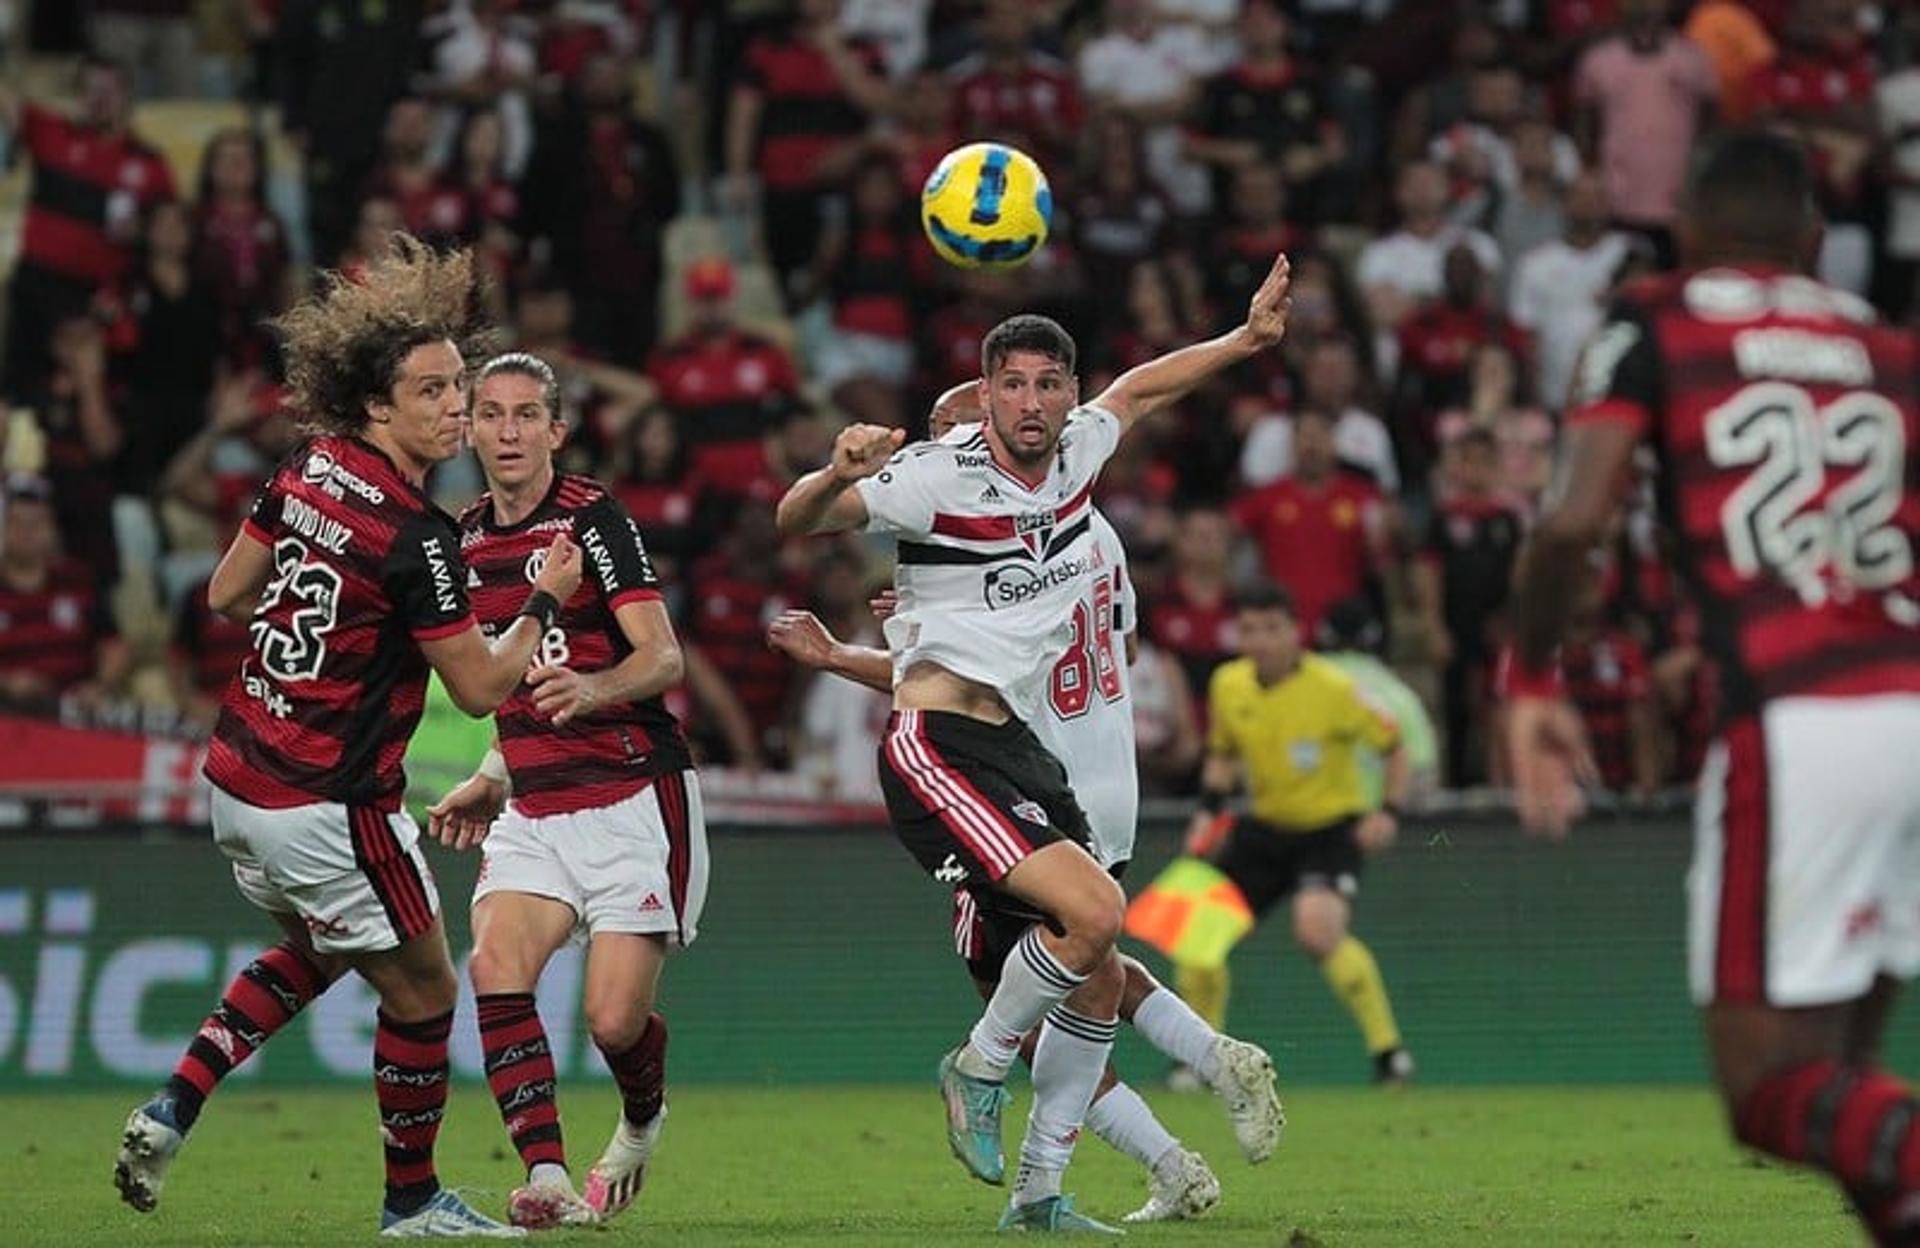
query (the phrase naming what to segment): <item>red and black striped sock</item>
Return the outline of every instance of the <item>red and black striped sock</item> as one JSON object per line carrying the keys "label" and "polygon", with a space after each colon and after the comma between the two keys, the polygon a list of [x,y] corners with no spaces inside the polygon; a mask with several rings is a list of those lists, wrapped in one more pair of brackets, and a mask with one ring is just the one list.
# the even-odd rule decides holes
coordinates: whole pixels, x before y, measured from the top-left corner
{"label": "red and black striped sock", "polygon": [[329,978],[294,945],[284,942],[264,952],[238,974],[194,1038],[165,1085],[165,1092],[174,1102],[175,1125],[184,1133],[191,1128],[217,1085],[331,984]]}
{"label": "red and black striped sock", "polygon": [[481,994],[477,999],[479,1028],[486,1074],[510,1138],[529,1173],[539,1162],[566,1165],[556,1098],[556,1074],[549,1043],[531,993]]}
{"label": "red and black striped sock", "polygon": [[378,1016],[374,1050],[375,1078],[385,1152],[387,1207],[404,1216],[425,1204],[439,1188],[432,1155],[447,1100],[449,1071],[448,1042],[453,1018],[452,1011],[420,1022],[400,1022],[381,1011]]}
{"label": "red and black striped sock", "polygon": [[1746,1097],[1735,1118],[1740,1141],[1786,1160],[1811,1166],[1831,1174],[1845,1189],[1878,1243],[1913,1243],[1920,1233],[1920,1103],[1904,1083],[1878,1068],[1849,1064],[1833,1058],[1784,1065],[1768,1076]]}
{"label": "red and black striped sock", "polygon": [[668,1028],[663,1015],[655,1012],[650,1014],[641,1036],[630,1048],[618,1053],[600,1048],[622,1094],[626,1121],[636,1126],[645,1126],[658,1114],[664,1101],[665,1060],[668,1041]]}

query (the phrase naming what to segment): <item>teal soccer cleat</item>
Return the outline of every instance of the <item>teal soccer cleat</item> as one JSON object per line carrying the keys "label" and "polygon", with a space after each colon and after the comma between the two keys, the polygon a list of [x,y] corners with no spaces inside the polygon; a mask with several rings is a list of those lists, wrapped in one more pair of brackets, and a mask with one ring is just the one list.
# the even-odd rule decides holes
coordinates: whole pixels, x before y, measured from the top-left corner
{"label": "teal soccer cleat", "polygon": [[1003,1185],[1005,1178],[1005,1163],[1001,1146],[1001,1111],[1011,1099],[1003,1084],[969,1076],[959,1070],[956,1063],[960,1050],[956,1049],[942,1058],[939,1068],[939,1087],[946,1111],[948,1141],[953,1154],[973,1176],[988,1184]]}
{"label": "teal soccer cleat", "polygon": [[1070,1195],[1052,1195],[1025,1205],[1009,1207],[999,1220],[997,1230],[1001,1232],[1025,1233],[1029,1232],[1095,1234],[1118,1236],[1125,1234],[1121,1229],[1102,1223],[1076,1211]]}

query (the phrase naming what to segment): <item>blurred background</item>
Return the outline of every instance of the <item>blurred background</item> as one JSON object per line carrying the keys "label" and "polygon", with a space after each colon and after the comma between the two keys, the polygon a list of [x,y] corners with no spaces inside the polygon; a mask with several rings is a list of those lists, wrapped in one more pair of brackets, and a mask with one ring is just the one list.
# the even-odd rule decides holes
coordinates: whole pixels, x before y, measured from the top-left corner
{"label": "blurred background", "polygon": [[[771,505],[854,418],[922,431],[932,397],[977,373],[981,335],[1012,311],[1047,311],[1078,338],[1085,394],[1130,365],[1234,324],[1277,249],[1294,257],[1294,319],[1284,347],[1153,420],[1105,471],[1098,500],[1125,539],[1142,603],[1134,690],[1146,818],[1140,879],[1171,855],[1199,775],[1210,670],[1235,650],[1229,594],[1258,574],[1284,582],[1321,645],[1382,661],[1425,705],[1423,814],[1372,878],[1361,910],[1427,1074],[1439,1080],[1692,1079],[1700,1074],[1679,960],[1683,803],[1713,724],[1714,680],[1647,498],[1637,500],[1598,563],[1567,665],[1605,774],[1604,819],[1567,851],[1525,846],[1504,819],[1488,685],[1512,560],[1545,486],[1579,348],[1620,281],[1673,265],[1672,200],[1699,136],[1730,121],[1774,125],[1807,144],[1828,219],[1821,274],[1910,321],[1920,263],[1920,6],[1859,0],[187,0],[0,0],[0,320],[0,1080],[163,1074],[205,995],[262,936],[204,835],[199,746],[248,636],[205,610],[201,586],[260,482],[294,440],[268,320],[330,268],[352,275],[396,228],[483,256],[506,339],[559,369],[569,406],[568,466],[611,481],[654,551],[690,661],[673,706],[696,740],[716,825],[715,891],[706,935],[671,986],[691,1077],[910,1078],[968,1012],[935,897],[877,823],[874,753],[886,699],[802,673],[765,647],[764,625],[786,606],[809,606],[844,638],[878,638],[867,598],[891,579],[890,549],[861,540],[781,542]],[[919,235],[918,187],[946,150],[991,138],[1037,157],[1054,186],[1054,238],[1029,266],[997,275],[942,266]],[[1244,958],[1235,1022],[1308,1078],[1361,1079],[1344,1019],[1273,930]],[[841,946],[877,922],[900,937],[885,971],[900,1009],[859,1055],[826,1039],[871,1000],[839,978]],[[491,733],[437,701],[408,764],[421,801],[466,775]],[[369,1011],[352,1001],[264,1077],[327,1076],[326,1037],[357,1046],[338,1070],[357,1078]],[[814,993],[820,1021],[777,1031],[750,986]],[[452,509],[480,488],[466,458],[439,469],[431,488]],[[436,855],[450,914],[461,925],[470,866]],[[1531,1002],[1558,1024],[1551,1044],[1519,1025]]]}

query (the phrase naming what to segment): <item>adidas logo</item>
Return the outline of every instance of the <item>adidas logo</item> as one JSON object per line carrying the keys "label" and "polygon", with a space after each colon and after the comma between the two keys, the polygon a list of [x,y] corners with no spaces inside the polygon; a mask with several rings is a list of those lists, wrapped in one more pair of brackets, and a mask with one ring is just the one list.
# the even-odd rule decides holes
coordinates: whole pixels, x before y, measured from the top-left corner
{"label": "adidas logo", "polygon": [[995,485],[989,483],[980,495],[978,501],[982,503],[1002,501],[1002,497]]}
{"label": "adidas logo", "polygon": [[643,913],[661,911],[665,908],[655,892],[649,892],[641,902],[638,908]]}

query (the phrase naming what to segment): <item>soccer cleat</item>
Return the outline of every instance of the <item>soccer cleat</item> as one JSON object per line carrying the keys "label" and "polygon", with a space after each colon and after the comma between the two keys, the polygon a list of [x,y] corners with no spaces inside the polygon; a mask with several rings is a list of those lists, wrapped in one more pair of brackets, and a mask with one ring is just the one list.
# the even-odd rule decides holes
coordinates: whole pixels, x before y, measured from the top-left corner
{"label": "soccer cleat", "polygon": [[169,1098],[157,1097],[152,1101],[134,1110],[126,1122],[115,1164],[114,1179],[122,1200],[139,1212],[148,1213],[156,1209],[168,1166],[184,1142],[184,1135],[172,1124],[172,1107]]}
{"label": "soccer cleat", "polygon": [[946,1109],[947,1135],[951,1151],[971,1175],[990,1185],[1003,1185],[1005,1178],[1005,1163],[1001,1145],[1001,1111],[1012,1098],[1002,1083],[972,1077],[959,1070],[956,1061],[961,1050],[956,1049],[943,1057],[939,1066],[939,1088]]}
{"label": "soccer cleat", "polygon": [[1222,1035],[1214,1044],[1215,1077],[1212,1086],[1222,1100],[1241,1150],[1250,1163],[1257,1164],[1268,1159],[1279,1145],[1286,1123],[1284,1110],[1276,1092],[1274,1065],[1266,1051],[1255,1045]]}
{"label": "soccer cleat", "polygon": [[584,1203],[602,1220],[613,1217],[629,1206],[643,1188],[647,1168],[662,1132],[668,1108],[663,1104],[659,1112],[643,1127],[635,1128],[622,1117],[605,1151],[588,1173],[584,1191]]}
{"label": "soccer cleat", "polygon": [[1374,1055],[1373,1082],[1377,1085],[1389,1087],[1402,1087],[1411,1084],[1415,1073],[1415,1065],[1410,1053],[1403,1047],[1396,1047]]}
{"label": "soccer cleat", "polygon": [[384,1207],[382,1211],[380,1236],[398,1238],[447,1237],[521,1238],[528,1234],[524,1229],[500,1223],[476,1211],[451,1189],[441,1188],[427,1203],[409,1214],[403,1215]]}
{"label": "soccer cleat", "polygon": [[1218,1202],[1221,1190],[1218,1180],[1199,1153],[1179,1148],[1168,1165],[1154,1167],[1151,1173],[1149,1199],[1141,1208],[1125,1216],[1123,1222],[1136,1223],[1195,1219],[1207,1214]]}
{"label": "soccer cleat", "polygon": [[1031,1232],[1124,1235],[1124,1230],[1100,1222],[1076,1211],[1070,1195],[1052,1195],[1024,1205],[1009,1207],[1000,1218],[996,1229],[1001,1232],[1027,1233]]}
{"label": "soccer cleat", "polygon": [[512,1191],[508,1203],[508,1220],[511,1225],[531,1231],[567,1227],[594,1226],[600,1221],[599,1215],[593,1207],[573,1190],[570,1182],[556,1183],[531,1183]]}

